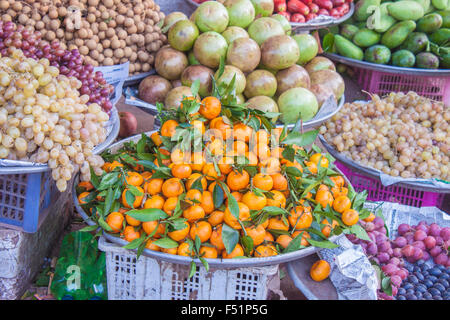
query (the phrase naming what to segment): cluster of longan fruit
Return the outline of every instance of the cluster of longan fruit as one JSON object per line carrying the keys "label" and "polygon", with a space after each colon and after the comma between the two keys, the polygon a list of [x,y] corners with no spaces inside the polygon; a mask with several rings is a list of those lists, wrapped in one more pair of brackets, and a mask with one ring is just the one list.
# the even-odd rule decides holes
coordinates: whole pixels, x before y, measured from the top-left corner
{"label": "cluster of longan fruit", "polygon": [[[154,61],[154,55],[166,41],[166,36],[162,34],[159,23],[164,20],[164,15],[157,4],[152,0],[49,0],[45,1],[29,0],[22,1],[10,0],[0,0],[0,13],[2,21],[13,21],[24,26],[30,26],[42,33],[42,38],[48,41],[59,40],[63,49],[78,49],[85,58],[87,63],[97,66],[108,66],[123,63],[130,61],[130,74],[147,72],[152,68]],[[78,8],[80,21],[79,25],[71,20],[75,15],[72,8]]]}

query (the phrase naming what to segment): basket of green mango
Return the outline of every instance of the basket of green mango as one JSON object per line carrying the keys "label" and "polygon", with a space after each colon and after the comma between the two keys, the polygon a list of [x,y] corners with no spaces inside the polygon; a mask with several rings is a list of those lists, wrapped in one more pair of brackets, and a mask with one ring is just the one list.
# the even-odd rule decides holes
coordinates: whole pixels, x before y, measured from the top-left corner
{"label": "basket of green mango", "polygon": [[440,70],[450,69],[450,0],[403,0],[394,2],[388,1],[382,2],[378,0],[360,0],[356,3],[354,15],[338,27],[321,32],[324,51],[335,54],[344,58],[343,63],[346,59],[355,60],[353,64],[363,68],[366,62],[379,65],[390,65],[398,68],[383,68],[379,70],[397,72],[399,68],[412,68],[421,69],[416,72],[407,69],[405,73],[420,73],[423,69]]}

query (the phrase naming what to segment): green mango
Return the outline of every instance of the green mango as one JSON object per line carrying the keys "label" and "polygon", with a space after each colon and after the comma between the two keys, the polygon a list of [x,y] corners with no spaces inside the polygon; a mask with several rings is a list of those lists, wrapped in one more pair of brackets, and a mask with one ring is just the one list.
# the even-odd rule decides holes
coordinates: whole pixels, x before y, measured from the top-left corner
{"label": "green mango", "polygon": [[334,43],[339,54],[346,57],[358,60],[362,60],[364,55],[364,53],[359,47],[354,44],[349,40],[339,35],[335,35]]}
{"label": "green mango", "polygon": [[392,63],[394,66],[405,67],[411,68],[414,67],[416,58],[412,52],[407,50],[398,50],[392,54]]}
{"label": "green mango", "polygon": [[364,57],[365,61],[366,61],[379,64],[387,64],[389,61],[391,57],[391,53],[390,49],[383,45],[375,45],[366,49]]}
{"label": "green mango", "polygon": [[367,19],[367,18],[372,14],[368,12],[368,8],[371,6],[380,6],[380,0],[360,0],[356,3],[355,8],[354,18],[358,21],[364,21],[364,23]]}
{"label": "green mango", "polygon": [[437,56],[432,53],[428,52],[421,52],[423,53],[419,53],[416,57],[416,68],[433,69],[437,69],[439,66],[439,60]]}
{"label": "green mango", "polygon": [[428,9],[429,10],[426,10],[425,14],[431,13],[437,11],[437,10],[431,3]]}
{"label": "green mango", "polygon": [[430,35],[429,40],[430,38],[430,41],[440,46],[441,46],[450,41],[450,28],[441,28]]}
{"label": "green mango", "polygon": [[377,24],[377,21],[376,14],[371,15],[367,20],[367,28],[368,28],[375,31],[379,33],[383,33],[387,31],[390,27],[394,25],[396,21],[396,19],[389,15],[387,8],[388,5],[392,3],[393,2],[387,1],[389,2],[385,2],[380,5],[380,18]]}
{"label": "green mango", "polygon": [[380,41],[381,35],[374,31],[366,28],[364,28],[355,33],[355,34],[352,40],[356,45],[363,48],[372,46],[376,44]]}
{"label": "green mango", "polygon": [[352,40],[354,35],[359,31],[358,27],[354,26],[356,25],[348,24],[344,24],[346,25],[342,25],[340,30],[340,34],[349,40]]}
{"label": "green mango", "polygon": [[391,49],[395,48],[401,45],[406,39],[410,33],[414,31],[416,27],[416,23],[410,19],[405,21],[401,21],[392,26],[381,38],[381,43]]}
{"label": "green mango", "polygon": [[401,21],[410,20],[414,21],[419,19],[423,17],[425,12],[422,6],[417,2],[409,0],[402,0],[404,1],[399,1],[388,5],[387,8],[390,15],[396,19]]}
{"label": "green mango", "polygon": [[450,10],[450,0],[431,0],[432,3],[434,7],[435,7],[439,10]]}
{"label": "green mango", "polygon": [[427,48],[429,42],[428,38],[426,34],[421,32],[412,32],[412,33],[408,35],[408,36],[401,46],[401,49],[405,49],[412,52],[412,53],[416,54],[423,51]]}
{"label": "green mango", "polygon": [[359,22],[355,23],[355,26],[359,28],[357,29],[361,29],[366,27],[366,21],[362,21],[364,22]]}
{"label": "green mango", "polygon": [[448,53],[441,55],[440,68],[450,69],[450,52]]}
{"label": "green mango", "polygon": [[428,11],[431,4],[431,0],[413,0],[416,2],[420,4],[424,10],[424,14],[425,13]]}
{"label": "green mango", "polygon": [[450,11],[438,11],[437,13],[442,17],[443,21],[442,26],[440,27],[445,28],[450,28]]}
{"label": "green mango", "polygon": [[432,13],[427,15],[426,15],[417,22],[417,31],[428,33],[431,33],[438,30],[442,25],[443,21],[442,16],[436,13]]}

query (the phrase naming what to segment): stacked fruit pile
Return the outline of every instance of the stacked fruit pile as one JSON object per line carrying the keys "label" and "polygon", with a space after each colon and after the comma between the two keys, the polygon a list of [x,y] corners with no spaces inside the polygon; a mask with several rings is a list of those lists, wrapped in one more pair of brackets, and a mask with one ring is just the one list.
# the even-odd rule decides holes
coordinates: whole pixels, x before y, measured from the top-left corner
{"label": "stacked fruit pile", "polygon": [[427,1],[405,0],[394,2],[386,2],[380,3],[380,0],[359,0],[356,6],[354,15],[336,30],[339,34],[334,35],[334,45],[330,46],[329,40],[324,41],[324,47],[328,47],[328,51],[335,52],[349,58],[380,64],[390,64],[401,67],[412,67],[430,69],[450,69],[450,49],[449,45],[450,33],[450,5],[448,1]]}
{"label": "stacked fruit pile", "polygon": [[98,171],[104,162],[100,157],[92,154],[93,147],[106,140],[106,131],[103,125],[109,118],[97,103],[88,104],[89,96],[80,94],[81,82],[75,78],[61,75],[58,68],[50,65],[49,60],[45,58],[38,60],[27,58],[20,49],[11,49],[9,56],[0,58],[0,93],[1,107],[0,112],[1,136],[0,158],[4,159],[19,160],[43,163],[47,163],[52,170],[52,176],[56,183],[57,188],[61,191],[65,191],[73,173],[80,167],[85,178],[85,173],[89,173],[89,165]]}
{"label": "stacked fruit pile", "polygon": [[[195,80],[200,80],[199,96],[203,98],[213,93],[212,78],[216,80],[219,88],[224,90],[231,84],[235,84],[238,105],[248,100],[249,107],[269,112],[281,112],[280,120],[284,123],[293,124],[301,116],[304,121],[312,119],[324,101],[332,95],[336,101],[343,95],[345,87],[343,80],[335,70],[333,63],[325,58],[315,58],[318,51],[318,44],[315,38],[308,34],[289,36],[291,28],[289,23],[282,15],[276,15],[254,19],[258,11],[250,0],[226,0],[224,4],[214,1],[208,1],[201,4],[193,14],[190,20],[183,14],[178,12],[166,16],[164,30],[168,30],[169,47],[162,48],[156,55],[155,66],[158,76],[152,76],[142,82],[139,89],[139,97],[149,103],[164,102],[166,108],[177,108],[183,96],[193,96],[189,88]],[[226,64],[224,68],[225,72],[221,73],[222,63]]]}
{"label": "stacked fruit pile", "polygon": [[0,4],[1,20],[5,22],[12,21],[40,32],[42,39],[51,42],[55,40],[60,41],[61,49],[78,50],[88,63],[94,66],[112,65],[130,61],[130,74],[150,71],[154,61],[154,53],[165,43],[166,38],[161,32],[159,24],[165,17],[153,0],[85,0],[41,1],[29,0],[25,1],[3,0]]}
{"label": "stacked fruit pile", "polygon": [[[369,213],[359,214],[365,196],[355,193],[344,181],[326,155],[313,145],[309,150],[304,148],[315,140],[318,131],[302,133],[274,127],[261,111],[227,105],[212,95],[203,99],[184,98],[178,108],[163,112],[161,129],[147,137],[144,133],[139,141],[125,143],[117,152],[105,154],[104,174],[91,177],[91,183],[82,183],[77,186],[79,203],[103,229],[130,242],[127,248],[148,249],[186,256],[203,258],[264,257],[295,251],[309,246],[336,247],[327,238],[345,231],[351,233],[362,229],[357,224],[360,218],[366,218]],[[197,82],[191,89],[196,96]]]}
{"label": "stacked fruit pile", "polygon": [[330,16],[337,19],[347,14],[350,10],[350,4],[353,0],[312,0],[274,0],[275,10],[276,13],[284,15],[290,22],[299,23],[304,23],[316,19],[319,15]]}
{"label": "stacked fruit pile", "polygon": [[449,129],[450,111],[442,103],[418,96],[415,92],[404,93],[392,93],[382,99],[375,94],[367,104],[355,103],[347,104],[329,121],[319,129],[326,141],[334,146],[337,150],[350,159],[364,166],[376,169],[395,177],[450,180],[450,133]]}
{"label": "stacked fruit pile", "polygon": [[[427,279],[434,272],[441,274],[443,270],[450,270],[450,260],[448,256],[448,249],[450,242],[450,228],[442,228],[435,223],[429,225],[424,221],[419,222],[418,225],[412,226],[405,224],[400,224],[397,231],[398,235],[393,241],[388,238],[384,220],[381,216],[372,215],[360,223],[368,233],[369,239],[359,239],[352,235],[348,235],[349,240],[360,245],[373,263],[380,266],[383,273],[382,279],[386,278],[390,284],[382,287],[384,291],[379,291],[379,297],[383,299],[391,299],[399,294],[399,300],[419,298],[426,299],[426,295],[422,297],[426,290],[422,292],[420,286],[405,295],[406,291],[427,280],[438,280],[433,278]],[[446,292],[441,292],[439,285],[436,289],[433,281],[429,284],[423,284],[433,296],[440,296]],[[436,267],[429,266],[431,257]],[[419,270],[410,264],[420,264]],[[427,266],[420,265],[427,261]],[[415,286],[409,287],[412,282]]]}
{"label": "stacked fruit pile", "polygon": [[398,293],[396,297],[397,300],[450,300],[450,267],[446,267],[442,265],[432,266],[428,265],[422,258],[412,265],[407,265],[406,267],[411,274],[406,280],[402,282],[402,286],[398,289]]}
{"label": "stacked fruit pile", "polygon": [[47,59],[51,66],[58,68],[60,73],[68,77],[75,77],[81,82],[80,93],[89,96],[89,102],[99,104],[108,114],[113,107],[109,98],[114,90],[113,86],[107,84],[101,72],[94,72],[94,67],[83,58],[78,50],[74,49],[70,51],[63,49],[62,45],[56,40],[49,43],[43,40],[40,32],[34,32],[30,26],[26,27],[9,22],[4,23],[0,20],[0,54],[6,57],[12,48],[20,49],[27,58],[31,58],[35,60],[43,59]]}

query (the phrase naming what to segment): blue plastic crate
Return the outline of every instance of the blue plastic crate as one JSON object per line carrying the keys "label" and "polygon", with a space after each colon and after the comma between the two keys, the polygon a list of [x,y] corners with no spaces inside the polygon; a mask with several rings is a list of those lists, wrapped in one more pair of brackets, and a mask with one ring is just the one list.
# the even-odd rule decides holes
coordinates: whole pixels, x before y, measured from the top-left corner
{"label": "blue plastic crate", "polygon": [[53,199],[57,192],[56,186],[51,176],[51,171],[46,172],[15,174],[0,174],[0,224],[7,227],[29,233],[33,233],[38,230],[40,221],[42,221]]}

